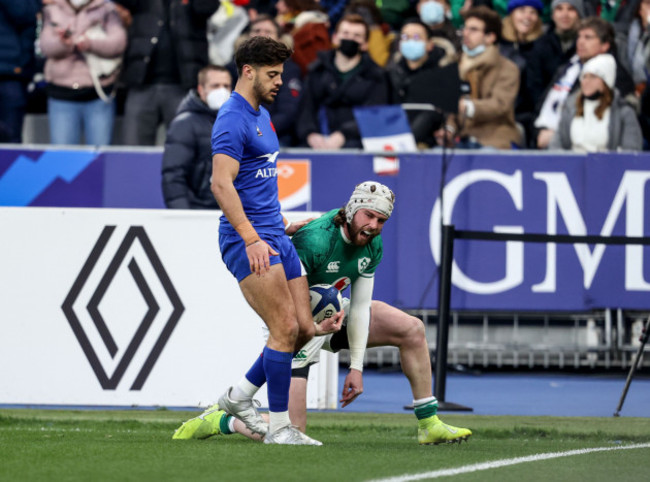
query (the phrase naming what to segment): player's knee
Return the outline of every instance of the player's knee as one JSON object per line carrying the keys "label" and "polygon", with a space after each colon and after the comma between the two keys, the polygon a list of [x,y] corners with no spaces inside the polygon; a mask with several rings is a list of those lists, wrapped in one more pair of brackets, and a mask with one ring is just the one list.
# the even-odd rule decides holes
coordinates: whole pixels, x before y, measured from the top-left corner
{"label": "player's knee", "polygon": [[426,342],[426,336],[424,323],[419,319],[415,317],[409,315],[405,324],[406,328],[405,337],[410,343],[414,344],[418,344]]}
{"label": "player's knee", "polygon": [[276,336],[284,342],[292,345],[295,344],[300,332],[298,322],[293,318],[285,318],[283,322],[279,325],[276,331]]}

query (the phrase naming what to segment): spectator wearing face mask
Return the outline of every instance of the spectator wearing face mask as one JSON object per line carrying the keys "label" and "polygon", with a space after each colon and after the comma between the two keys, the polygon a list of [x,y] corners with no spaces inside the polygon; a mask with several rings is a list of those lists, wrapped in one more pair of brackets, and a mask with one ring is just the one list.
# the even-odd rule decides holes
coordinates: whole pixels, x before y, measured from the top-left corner
{"label": "spectator wearing face mask", "polygon": [[372,61],[367,53],[367,44],[369,36],[369,27],[361,15],[351,14],[343,17],[337,26],[331,42],[337,47],[333,50],[318,53],[318,58],[310,67],[303,86],[303,94],[296,126],[298,136],[302,143],[312,148],[318,149],[361,148],[361,137],[353,112],[354,107],[387,104],[389,99],[389,86],[386,72]]}
{"label": "spectator wearing face mask", "polygon": [[391,46],[394,42],[396,36],[394,32],[390,31],[390,26],[384,21],[380,10],[376,5],[374,0],[351,0],[345,12],[347,14],[358,14],[362,16],[370,28],[368,44],[368,53],[373,61],[382,67],[386,66],[389,60],[391,52]]}
{"label": "spectator wearing face mask", "polygon": [[[450,75],[450,69],[458,69],[454,55],[435,45],[431,42],[431,32],[428,27],[417,18],[406,20],[400,32],[399,54],[397,61],[387,68],[393,91],[391,103],[411,103],[434,102],[421,97],[423,92],[433,92],[437,87],[437,82],[445,82],[445,76]],[[443,113],[439,110],[434,111],[422,110],[408,110],[407,114],[410,126],[419,148],[429,148],[436,145],[434,133],[441,125],[444,119]]]}
{"label": "spectator wearing face mask", "polygon": [[176,116],[172,121],[167,133],[162,164],[162,187],[165,203],[168,208],[183,209],[218,209],[219,207],[211,191],[210,180],[212,172],[211,133],[218,111],[230,96],[232,88],[232,77],[225,67],[209,65],[199,71],[197,88],[190,90],[180,104]]}
{"label": "spectator wearing face mask", "polygon": [[514,106],[519,87],[519,71],[514,63],[500,54],[497,45],[501,32],[501,20],[496,12],[484,6],[470,8],[464,15],[465,21],[463,32],[463,52],[459,65],[459,73],[461,80],[466,82],[469,87],[469,93],[461,97],[458,108],[458,115],[446,128],[446,133],[437,132],[438,139],[444,134],[448,141],[451,134],[458,134],[461,142],[456,147],[465,148],[475,148],[488,147],[508,150],[516,145],[521,146],[522,139],[514,119]]}
{"label": "spectator wearing face mask", "polygon": [[416,6],[417,11],[421,20],[432,31],[432,36],[440,46],[439,40],[446,40],[453,48],[456,53],[461,52],[462,38],[451,21],[450,4],[445,0],[420,0]]}
{"label": "spectator wearing face mask", "polygon": [[629,151],[641,151],[643,140],[641,130],[634,110],[621,97],[615,88],[617,65],[613,56],[606,53],[595,56],[585,63],[580,74],[580,89],[566,101],[563,108],[559,125],[551,141],[549,148],[571,150],[576,152]]}

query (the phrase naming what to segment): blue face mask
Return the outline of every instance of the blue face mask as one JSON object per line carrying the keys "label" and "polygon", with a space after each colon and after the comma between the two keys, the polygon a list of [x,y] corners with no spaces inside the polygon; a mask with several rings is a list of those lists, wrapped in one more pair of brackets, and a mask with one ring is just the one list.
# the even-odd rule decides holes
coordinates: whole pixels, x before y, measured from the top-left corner
{"label": "blue face mask", "polygon": [[465,45],[463,43],[462,48],[463,52],[470,57],[475,57],[479,55],[484,52],[486,48],[485,44],[481,44],[472,49],[470,49]]}
{"label": "blue face mask", "polygon": [[439,3],[435,1],[429,1],[422,4],[420,8],[420,17],[423,23],[430,25],[434,24],[438,24],[444,21],[445,15],[444,7]]}
{"label": "blue face mask", "polygon": [[400,51],[404,57],[408,60],[415,61],[421,59],[426,53],[426,44],[424,41],[416,40],[402,40],[400,43]]}

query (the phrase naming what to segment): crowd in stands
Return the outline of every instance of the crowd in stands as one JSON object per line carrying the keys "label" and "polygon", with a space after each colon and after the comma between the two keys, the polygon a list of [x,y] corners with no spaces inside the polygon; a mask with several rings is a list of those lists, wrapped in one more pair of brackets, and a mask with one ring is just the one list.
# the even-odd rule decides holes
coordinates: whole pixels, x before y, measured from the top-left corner
{"label": "crowd in stands", "polygon": [[[249,36],[264,35],[287,43],[295,51],[284,72],[282,90],[269,110],[282,146],[319,149],[360,148],[362,143],[354,114],[354,107],[390,104],[429,105],[431,109],[408,109],[407,117],[419,148],[442,146],[479,149],[561,149],[581,152],[626,150],[637,151],[650,147],[650,92],[646,89],[650,60],[650,0],[112,0],[0,0],[0,142],[20,143],[25,113],[47,113],[52,144],[112,144],[116,116],[122,116],[122,143],[129,145],[153,145],[161,123],[168,131],[164,173],[173,179],[174,172],[203,181],[197,170],[209,169],[209,160],[195,163],[193,175],[182,166],[208,149],[210,125],[238,79],[233,57],[236,46]],[[202,184],[191,203],[212,205],[213,200]]]}

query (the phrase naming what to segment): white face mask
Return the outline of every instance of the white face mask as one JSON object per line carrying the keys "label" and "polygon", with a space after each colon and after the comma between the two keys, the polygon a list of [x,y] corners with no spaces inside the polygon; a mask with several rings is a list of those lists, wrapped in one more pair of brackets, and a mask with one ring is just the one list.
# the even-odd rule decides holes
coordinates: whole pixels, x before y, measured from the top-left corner
{"label": "white face mask", "polygon": [[69,2],[75,9],[79,9],[84,6],[91,2],[93,0],[69,0]]}
{"label": "white face mask", "polygon": [[220,87],[209,92],[206,98],[206,102],[211,110],[217,110],[221,108],[223,104],[227,101],[230,96],[231,92],[230,90],[224,87]]}
{"label": "white face mask", "polygon": [[475,57],[479,55],[485,51],[486,49],[486,45],[484,44],[480,44],[475,47],[472,49],[468,48],[467,46],[463,44],[462,47],[463,52],[469,56],[470,57]]}

